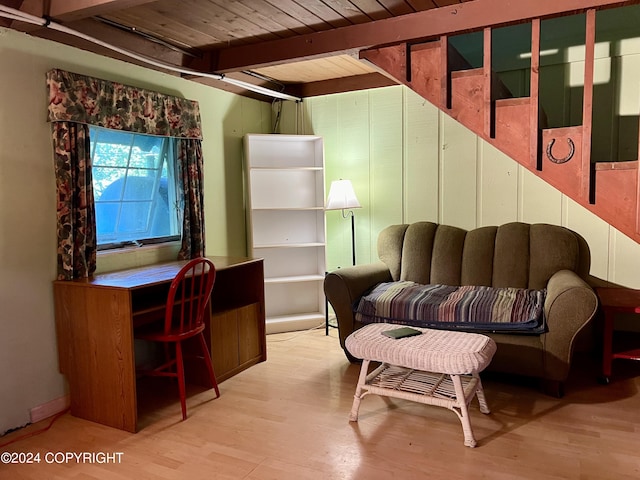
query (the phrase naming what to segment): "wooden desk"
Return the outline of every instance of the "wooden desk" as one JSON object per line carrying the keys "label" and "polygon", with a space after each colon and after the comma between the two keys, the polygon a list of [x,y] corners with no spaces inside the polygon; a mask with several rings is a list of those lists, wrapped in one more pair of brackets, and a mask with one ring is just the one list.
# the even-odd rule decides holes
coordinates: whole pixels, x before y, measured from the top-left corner
{"label": "wooden desk", "polygon": [[601,383],[608,383],[612,372],[612,359],[623,359],[640,360],[640,344],[638,347],[620,351],[614,351],[613,339],[614,325],[615,317],[617,313],[631,313],[640,314],[640,290],[636,290],[627,288],[612,288],[600,287],[595,289],[600,301],[604,314],[603,349],[603,359]]}
{"label": "wooden desk", "polygon": [[[89,279],[54,282],[55,311],[60,371],[66,376],[69,384],[72,415],[135,433],[138,425],[134,340],[133,330],[136,326],[163,318],[169,284],[186,261],[177,261],[96,275]],[[204,335],[208,341],[217,378],[220,382],[255,364],[266,360],[266,349],[263,259],[219,257],[209,257],[216,266],[217,274],[211,301],[211,318]],[[206,376],[191,369],[188,380],[198,382]]]}

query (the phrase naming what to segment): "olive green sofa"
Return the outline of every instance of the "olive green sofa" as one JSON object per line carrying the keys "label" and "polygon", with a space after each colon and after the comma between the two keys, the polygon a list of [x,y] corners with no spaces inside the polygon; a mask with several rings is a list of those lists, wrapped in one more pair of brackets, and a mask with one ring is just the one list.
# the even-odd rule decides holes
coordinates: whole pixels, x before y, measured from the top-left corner
{"label": "olive green sofa", "polygon": [[[346,337],[362,325],[354,317],[354,308],[361,296],[382,282],[411,281],[423,284],[488,286],[497,288],[506,287],[546,290],[544,306],[546,330],[543,334],[528,334],[505,332],[496,333],[486,332],[496,341],[498,349],[488,370],[539,378],[544,381],[543,386],[548,393],[562,396],[564,383],[568,376],[576,337],[595,315],[598,304],[595,292],[587,282],[590,268],[590,253],[588,245],[580,235],[564,227],[545,224],[508,223],[501,226],[482,227],[469,231],[460,228],[428,222],[411,223],[386,227],[379,235],[377,245],[379,262],[342,268],[327,274],[324,283],[324,290],[337,318],[340,343],[344,350]],[[347,358],[354,360],[346,349]]]}

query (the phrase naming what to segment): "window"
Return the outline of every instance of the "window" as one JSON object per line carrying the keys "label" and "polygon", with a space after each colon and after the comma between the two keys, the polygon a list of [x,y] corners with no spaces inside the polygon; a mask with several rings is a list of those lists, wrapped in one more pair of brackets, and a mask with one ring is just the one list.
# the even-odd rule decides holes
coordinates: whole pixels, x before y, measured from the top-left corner
{"label": "window", "polygon": [[171,138],[136,134],[91,126],[90,131],[92,168],[96,215],[98,249],[115,248],[129,244],[154,243],[179,239],[181,226],[178,217],[173,142]]}

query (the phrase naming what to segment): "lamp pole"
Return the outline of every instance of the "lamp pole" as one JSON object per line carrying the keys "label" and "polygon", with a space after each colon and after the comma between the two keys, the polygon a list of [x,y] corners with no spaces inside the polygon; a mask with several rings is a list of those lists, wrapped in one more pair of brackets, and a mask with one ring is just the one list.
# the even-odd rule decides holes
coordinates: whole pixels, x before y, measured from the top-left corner
{"label": "lamp pole", "polygon": [[[355,266],[356,264],[355,237],[355,222],[354,220],[355,216],[353,211],[352,210],[348,213],[351,217],[351,233],[352,255],[352,265]],[[344,213],[344,209],[343,211],[343,217],[346,218],[346,216]]]}

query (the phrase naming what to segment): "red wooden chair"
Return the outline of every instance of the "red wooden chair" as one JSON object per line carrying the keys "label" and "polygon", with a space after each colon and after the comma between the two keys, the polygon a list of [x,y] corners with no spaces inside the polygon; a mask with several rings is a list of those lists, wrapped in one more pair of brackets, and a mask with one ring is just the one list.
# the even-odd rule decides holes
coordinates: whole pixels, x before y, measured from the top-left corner
{"label": "red wooden chair", "polygon": [[[178,381],[183,420],[187,419],[186,408],[185,379],[182,342],[197,337],[201,350],[202,356],[197,356],[205,362],[217,399],[220,395],[209,351],[203,333],[205,326],[205,317],[209,311],[207,305],[210,299],[216,275],[215,265],[208,258],[197,258],[188,262],[178,273],[170,285],[165,312],[164,328],[159,331],[145,329],[135,334],[136,338],[149,341],[161,342],[165,343],[166,362],[154,369],[140,372],[145,375],[177,377]],[[170,344],[175,344],[175,356],[170,355]]]}

